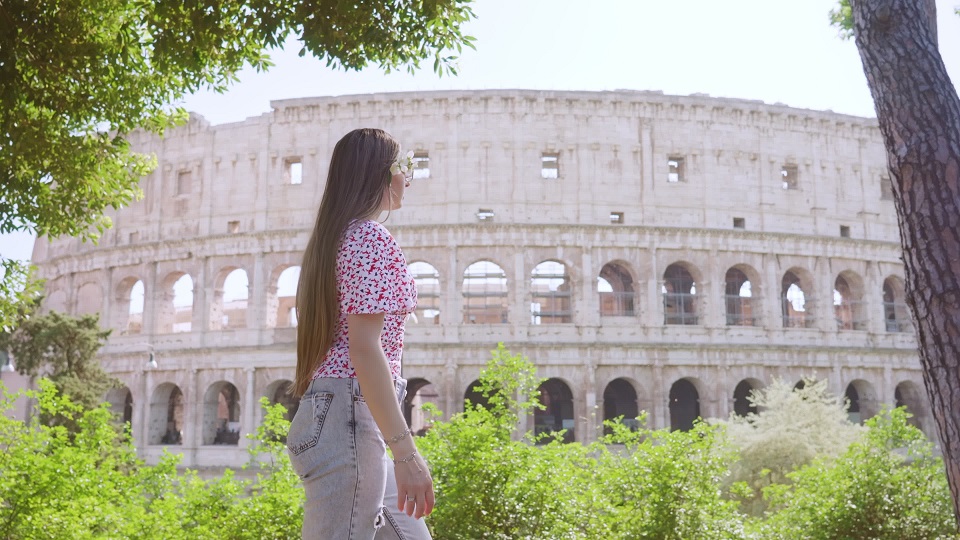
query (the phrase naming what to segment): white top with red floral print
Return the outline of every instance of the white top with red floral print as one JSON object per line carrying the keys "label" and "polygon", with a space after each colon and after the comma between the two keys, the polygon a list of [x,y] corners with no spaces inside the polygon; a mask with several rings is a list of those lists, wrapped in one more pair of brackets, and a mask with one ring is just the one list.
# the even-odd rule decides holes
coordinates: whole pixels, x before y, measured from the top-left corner
{"label": "white top with red floral print", "polygon": [[385,313],[381,341],[391,373],[395,378],[400,376],[400,371],[405,319],[415,308],[417,301],[417,294],[414,280],[407,267],[404,256],[398,244],[386,228],[379,221],[353,221],[345,233],[337,255],[337,279],[339,306],[339,315],[333,343],[313,377],[355,378],[356,374],[349,357],[347,314]]}

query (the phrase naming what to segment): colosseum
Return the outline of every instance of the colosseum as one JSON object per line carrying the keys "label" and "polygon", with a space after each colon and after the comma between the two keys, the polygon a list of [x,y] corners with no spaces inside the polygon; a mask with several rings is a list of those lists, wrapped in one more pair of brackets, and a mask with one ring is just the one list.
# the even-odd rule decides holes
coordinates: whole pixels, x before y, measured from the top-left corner
{"label": "colosseum", "polygon": [[913,329],[905,304],[898,229],[882,141],[875,120],[744,100],[633,91],[587,92],[486,90],[378,94],[274,101],[268,114],[217,126],[196,115],[162,139],[142,132],[130,137],[136,151],[155,154],[159,165],[142,183],[144,199],[111,214],[114,225],[96,246],[69,239],[37,243],[33,258],[46,281],[45,309],[77,314],[99,312],[104,326],[114,329],[101,360],[125,386],[106,397],[131,425],[138,449],[150,463],[166,450],[182,453],[187,467],[236,466],[246,461],[246,436],[260,422],[260,397],[297,406],[284,396],[294,372],[296,321],[294,297],[301,256],[321,197],[331,149],[342,134],[359,126],[383,127],[414,152],[418,167],[403,207],[385,222],[403,248],[418,284],[420,302],[407,327],[403,375],[411,382],[405,410],[414,430],[426,429],[419,404],[434,401],[446,415],[458,412],[498,341],[536,364],[546,409],[521,423],[536,431],[567,429],[567,440],[588,441],[598,437],[604,418],[647,411],[652,427],[688,428],[696,417],[722,417],[751,410],[748,393],[777,377],[792,383],[817,376],[850,400],[850,417],[860,422],[886,406],[907,405],[920,428],[933,435]]}

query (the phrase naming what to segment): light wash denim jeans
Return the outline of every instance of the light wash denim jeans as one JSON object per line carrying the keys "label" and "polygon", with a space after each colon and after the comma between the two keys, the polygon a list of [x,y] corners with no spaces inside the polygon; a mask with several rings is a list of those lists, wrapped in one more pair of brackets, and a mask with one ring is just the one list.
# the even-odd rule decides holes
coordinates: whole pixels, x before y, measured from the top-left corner
{"label": "light wash denim jeans", "polygon": [[[287,446],[293,467],[303,482],[306,498],[302,536],[304,540],[427,540],[431,538],[425,523],[397,510],[397,493],[392,461],[386,456],[384,440],[361,394],[356,379],[318,378],[313,381],[303,396],[288,433]],[[397,398],[402,402],[407,382],[399,378],[396,382]]]}

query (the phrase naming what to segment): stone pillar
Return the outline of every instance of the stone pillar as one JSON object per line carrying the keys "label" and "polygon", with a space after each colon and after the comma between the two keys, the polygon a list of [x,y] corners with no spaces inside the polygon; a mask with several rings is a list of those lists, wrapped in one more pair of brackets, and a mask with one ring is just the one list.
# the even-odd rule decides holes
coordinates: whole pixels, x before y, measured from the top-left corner
{"label": "stone pillar", "polygon": [[867,261],[861,302],[861,315],[864,325],[864,329],[873,334],[881,335],[886,333],[886,322],[884,318],[883,299],[883,286],[878,263],[874,261]]}
{"label": "stone pillar", "polygon": [[[443,290],[445,291],[441,299],[441,311],[440,318],[441,325],[458,325],[462,324],[464,306],[462,293],[460,289],[462,282],[462,277],[458,262],[458,250],[454,248],[449,251],[448,262],[448,269],[446,273],[446,286]],[[441,280],[445,279],[443,275],[440,275]],[[448,230],[448,239],[450,234]]]}
{"label": "stone pillar", "polygon": [[133,431],[136,447],[142,451],[149,445],[150,397],[152,386],[151,373],[145,370],[141,367],[138,373],[140,378],[140,397],[134,401],[134,417],[137,421]]}
{"label": "stone pillar", "polygon": [[443,413],[444,411],[443,420],[449,420],[451,416],[462,408],[462,404],[457,404],[457,367],[454,359],[449,357],[446,362],[444,375],[442,381],[444,402]]}
{"label": "stone pillar", "polygon": [[[251,276],[249,276],[248,301],[246,313],[246,328],[251,329],[257,329],[261,335],[261,339],[257,341],[264,344],[263,333],[267,326],[267,312],[269,308],[267,299],[272,291],[272,297],[276,302],[276,295],[277,289],[274,284],[268,282],[270,275],[270,270],[265,268],[264,253],[256,253],[254,259],[254,265]],[[275,304],[273,310],[277,310]]]}
{"label": "stone pillar", "polygon": [[242,409],[241,430],[241,434],[238,446],[241,448],[249,448],[251,440],[245,435],[256,433],[255,418],[255,412],[259,405],[256,401],[254,389],[255,377],[255,367],[247,367],[243,370],[246,375],[246,382],[244,404]]}
{"label": "stone pillar", "polygon": [[[201,259],[198,272],[194,279],[193,290],[193,298],[191,328],[192,333],[201,333],[204,337],[210,327],[210,301],[215,293],[213,290],[212,282],[208,284],[210,274],[209,269],[210,259],[206,257]],[[203,338],[200,343],[204,343]]]}
{"label": "stone pillar", "polygon": [[721,328],[725,326],[725,317],[726,303],[723,295],[725,294],[724,269],[719,269],[716,248],[709,251],[707,268],[702,270],[702,283],[697,283],[697,295],[700,299],[698,303],[703,311],[701,315],[700,324],[710,328]]}
{"label": "stone pillar", "polygon": [[142,318],[142,333],[149,336],[158,333],[157,312],[159,308],[159,293],[162,286],[158,283],[157,266],[157,262],[149,263],[147,275],[144,280],[144,304]]}
{"label": "stone pillar", "polygon": [[508,316],[510,324],[515,328],[519,329],[522,328],[522,332],[518,331],[518,335],[522,335],[526,333],[526,329],[530,324],[530,318],[529,305],[530,301],[529,292],[530,285],[529,272],[526,271],[524,253],[522,250],[517,250],[514,256],[514,273],[513,277],[514,285],[514,293],[508,309]]}
{"label": "stone pillar", "polygon": [[202,412],[203,405],[203,398],[199,395],[198,384],[199,373],[197,369],[188,369],[187,374],[187,390],[184,399],[185,412],[183,442],[184,466],[193,466],[196,462],[197,448],[203,444],[202,435],[202,416],[198,413]]}
{"label": "stone pillar", "polygon": [[573,322],[579,326],[599,326],[600,322],[599,307],[599,298],[596,289],[596,280],[600,270],[593,267],[592,256],[588,250],[584,249],[581,256],[580,267],[581,278],[576,297],[575,314]]}
{"label": "stone pillar", "polygon": [[650,252],[650,271],[647,275],[646,285],[647,289],[645,297],[646,297],[647,308],[643,314],[641,320],[641,325],[653,328],[662,327],[664,322],[663,307],[663,298],[661,290],[661,276],[658,261],[657,252],[655,247],[651,247]]}
{"label": "stone pillar", "polygon": [[817,257],[814,267],[813,278],[815,290],[811,291],[816,303],[816,327],[825,332],[834,333],[837,329],[833,300],[835,278],[832,274],[832,269],[828,259],[823,257]]}
{"label": "stone pillar", "polygon": [[597,440],[598,436],[598,425],[602,425],[602,418],[598,422],[597,415],[597,401],[596,364],[592,351],[587,354],[587,364],[584,366],[585,370],[582,414],[579,416],[583,419],[579,423],[577,441],[587,443]]}
{"label": "stone pillar", "polygon": [[763,296],[761,300],[763,307],[761,315],[763,327],[768,330],[779,329],[783,327],[783,309],[781,295],[782,279],[785,269],[779,267],[776,254],[763,254],[764,268],[763,268],[766,284],[763,288]]}

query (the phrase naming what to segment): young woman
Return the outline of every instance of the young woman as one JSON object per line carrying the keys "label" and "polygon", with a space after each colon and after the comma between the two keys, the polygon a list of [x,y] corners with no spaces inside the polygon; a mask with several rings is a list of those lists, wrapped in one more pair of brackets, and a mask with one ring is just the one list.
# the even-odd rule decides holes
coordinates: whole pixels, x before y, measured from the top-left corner
{"label": "young woman", "polygon": [[[430,513],[434,504],[432,480],[426,463],[418,453],[400,407],[407,382],[399,377],[405,318],[416,306],[416,289],[400,248],[385,227],[376,218],[399,208],[413,172],[412,153],[401,157],[399,144],[386,132],[376,129],[357,129],[344,136],[335,146],[316,223],[304,254],[297,294],[298,329],[297,366],[293,392],[302,397],[286,442],[293,466],[303,482],[306,493],[303,533],[305,539],[355,540],[360,539],[430,539],[422,517]],[[393,459],[384,451],[389,445]]]}

